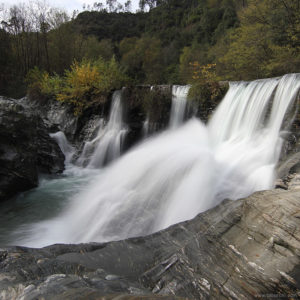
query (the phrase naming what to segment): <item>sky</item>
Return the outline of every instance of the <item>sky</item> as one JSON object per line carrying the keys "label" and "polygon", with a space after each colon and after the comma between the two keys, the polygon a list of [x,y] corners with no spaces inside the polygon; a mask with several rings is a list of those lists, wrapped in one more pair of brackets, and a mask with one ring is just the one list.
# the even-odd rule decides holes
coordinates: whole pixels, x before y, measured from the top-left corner
{"label": "sky", "polygon": [[[95,2],[100,2],[104,3],[107,1],[103,0],[101,1],[93,0],[46,0],[46,4],[47,3],[52,7],[61,8],[66,10],[70,13],[71,13],[75,10],[82,10],[83,3],[84,4],[88,4],[92,5]],[[27,3],[31,1],[29,0],[0,0],[0,4],[4,3],[5,7],[7,7],[20,3]],[[139,0],[131,0],[132,4],[132,11],[136,11],[138,7],[138,4]],[[119,0],[120,3],[124,4],[127,0]]]}

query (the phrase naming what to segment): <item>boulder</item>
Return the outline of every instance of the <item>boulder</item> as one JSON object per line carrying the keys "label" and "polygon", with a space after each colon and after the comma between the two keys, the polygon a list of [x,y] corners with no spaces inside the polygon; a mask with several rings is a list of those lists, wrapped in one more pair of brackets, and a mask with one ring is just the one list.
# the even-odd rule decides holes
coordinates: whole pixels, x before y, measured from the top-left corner
{"label": "boulder", "polygon": [[234,201],[226,200],[216,207],[192,219],[146,237],[132,238],[127,240],[100,244],[94,243],[75,245],[54,245],[39,249],[19,247],[3,248],[0,252],[0,299],[100,299],[156,299],[175,299],[179,297],[191,299],[245,299],[267,298],[271,296],[283,298],[298,298],[300,294],[300,189],[277,190],[258,192],[245,199]]}
{"label": "boulder", "polygon": [[64,156],[55,141],[50,138],[47,128],[41,118],[23,105],[19,103],[15,100],[0,98],[0,201],[6,200],[18,193],[37,186],[38,182],[38,175],[40,172],[49,174],[62,172],[64,168]]}

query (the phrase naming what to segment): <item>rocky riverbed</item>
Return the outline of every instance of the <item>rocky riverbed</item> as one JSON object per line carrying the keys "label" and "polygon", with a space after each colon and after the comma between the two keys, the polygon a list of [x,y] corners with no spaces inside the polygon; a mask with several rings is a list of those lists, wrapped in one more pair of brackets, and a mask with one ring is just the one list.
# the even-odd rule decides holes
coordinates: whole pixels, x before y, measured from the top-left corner
{"label": "rocky riverbed", "polygon": [[0,249],[0,299],[100,299],[159,299],[175,299],[175,295],[186,299],[253,299],[273,296],[289,299],[300,297],[300,187],[299,175],[290,179],[290,186],[288,190],[279,189],[255,193],[247,198],[235,201],[225,200],[221,204],[189,221],[178,224],[150,236],[103,244],[55,245],[39,249],[16,247]]}

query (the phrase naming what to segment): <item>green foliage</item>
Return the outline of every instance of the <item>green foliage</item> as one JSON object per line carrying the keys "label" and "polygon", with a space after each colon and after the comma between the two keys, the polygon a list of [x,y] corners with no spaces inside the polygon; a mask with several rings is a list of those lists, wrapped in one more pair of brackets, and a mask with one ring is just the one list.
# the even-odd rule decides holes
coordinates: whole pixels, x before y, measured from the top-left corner
{"label": "green foliage", "polygon": [[94,102],[103,100],[104,95],[105,96],[113,90],[120,88],[128,82],[128,78],[124,74],[120,68],[114,57],[110,61],[106,61],[101,58],[95,61],[84,60],[80,63],[74,62],[70,70],[67,70],[63,78],[63,82],[61,90],[56,95],[57,100],[69,103],[73,105],[75,115],[80,114],[83,110]]}
{"label": "green foliage", "polygon": [[180,79],[182,83],[190,83],[192,80],[194,75],[194,71],[192,67],[191,69],[191,64],[196,61],[201,65],[207,63],[207,51],[206,47],[201,45],[197,43],[195,43],[190,47],[184,47],[180,57],[179,73]]}
{"label": "green foliage", "polygon": [[41,85],[41,93],[48,96],[48,97],[52,97],[58,94],[61,90],[63,85],[63,81],[61,77],[59,75],[55,74],[52,76],[51,77],[48,73],[44,73],[43,79]]}
{"label": "green foliage", "polygon": [[47,73],[42,71],[37,67],[35,67],[28,72],[25,80],[26,80],[28,86],[28,90],[27,91],[30,98],[35,100],[42,96],[42,92],[43,82],[45,77]]}
{"label": "green foliage", "polygon": [[164,80],[163,75],[163,62],[161,42],[158,39],[145,36],[139,39],[133,38],[128,38],[123,40],[120,44],[120,51],[122,55],[121,64],[124,68],[129,76],[135,79],[136,82],[146,82],[149,84],[153,84],[162,82]]}
{"label": "green foliage", "polygon": [[86,11],[79,14],[77,18],[74,21],[74,28],[78,29],[81,34],[85,36],[91,35],[97,36],[98,40],[107,39],[111,39],[115,42],[119,42],[126,37],[140,36],[144,30],[145,26],[145,13],[139,13],[135,14],[126,12],[117,13],[115,12],[109,13],[105,11],[96,12],[96,11],[90,12]]}
{"label": "green foliage", "polygon": [[285,73],[298,72],[300,67],[300,6],[293,0],[282,1],[276,0],[248,0],[249,5],[241,13],[241,26],[233,31],[229,36],[229,46],[224,53],[219,53],[218,61],[223,67],[219,73],[229,79],[253,79],[257,78],[281,75]]}
{"label": "green foliage", "polygon": [[88,59],[95,60],[101,57],[105,60],[110,60],[114,55],[113,42],[109,39],[104,39],[100,41],[94,36],[90,36],[86,39],[85,48],[85,52],[84,57]]}
{"label": "green foliage", "polygon": [[72,65],[70,70],[66,70],[65,75],[62,77],[56,74],[50,77],[49,73],[40,70],[36,67],[30,70],[27,75],[26,80],[28,84],[28,94],[31,99],[44,99],[54,97],[59,101],[68,103],[73,106],[75,115],[79,114],[90,105],[95,102],[105,100],[105,97],[113,90],[120,89],[121,87],[129,82],[128,78],[125,76],[114,57],[108,61],[106,61],[101,58],[95,61],[84,60],[80,62],[74,62]]}
{"label": "green foliage", "polygon": [[61,78],[56,74],[52,76],[50,76],[48,72],[42,71],[36,67],[27,72],[26,81],[28,86],[27,93],[28,91],[28,95],[31,99],[38,100],[43,99],[50,98],[54,96],[61,91],[63,83]]}
{"label": "green foliage", "polygon": [[217,103],[223,96],[227,90],[225,86],[221,86],[216,75],[215,71],[216,65],[214,64],[209,64],[202,67],[197,61],[191,64],[192,73],[193,71],[192,85],[189,91],[188,98],[193,101],[200,103]]}
{"label": "green foliage", "polygon": [[[111,14],[99,6],[99,11],[85,11],[72,20],[61,10],[33,11],[30,5],[21,5],[13,7],[8,14],[8,18],[0,24],[0,94],[15,96],[16,90],[20,90],[27,73],[28,93],[33,97],[57,95],[60,90],[64,100],[71,102],[72,96],[84,95],[87,104],[97,98],[93,95],[98,92],[105,93],[111,88],[117,85],[111,75],[124,77],[124,73],[136,84],[183,83],[191,83],[195,86],[191,64],[196,61],[201,65],[217,63],[215,72],[219,79],[236,80],[245,80],[271,76],[277,76],[291,72],[300,72],[300,10],[299,1],[291,0],[149,0],[140,2],[142,6],[151,8],[149,12],[139,12],[135,14],[128,12],[117,13],[113,8]],[[76,77],[79,65],[92,76],[95,68],[105,77],[101,79],[101,87],[84,85],[76,86],[75,81],[80,81],[83,77]],[[112,64],[112,71],[107,71],[108,64]],[[74,61],[81,62],[77,67],[73,66]],[[99,57],[103,58],[101,63],[96,63]]]}
{"label": "green foliage", "polygon": [[[141,6],[145,5],[151,8],[149,13],[126,14],[122,13],[117,14],[104,12],[87,12],[80,14],[74,23],[81,33],[95,36],[100,40],[111,38],[118,43],[116,48],[116,54],[127,73],[137,83],[153,84],[158,83],[184,83],[192,77],[188,73],[189,63],[196,60],[205,65],[211,61],[207,56],[208,50],[228,29],[238,26],[237,8],[242,0],[225,0],[221,1],[207,0],[161,0],[152,2],[142,1]],[[190,49],[187,57],[180,57],[186,55],[185,48]],[[171,74],[172,70],[176,74]]]}

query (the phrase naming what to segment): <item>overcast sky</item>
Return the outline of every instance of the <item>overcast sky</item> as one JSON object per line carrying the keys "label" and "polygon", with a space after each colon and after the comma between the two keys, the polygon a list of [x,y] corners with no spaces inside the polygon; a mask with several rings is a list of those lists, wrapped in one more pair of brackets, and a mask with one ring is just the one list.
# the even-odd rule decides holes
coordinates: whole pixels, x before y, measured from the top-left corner
{"label": "overcast sky", "polygon": [[[103,0],[101,1],[93,0],[46,0],[47,3],[52,7],[62,8],[66,10],[70,13],[72,13],[74,9],[75,10],[82,10],[83,3],[84,4],[92,4],[95,2],[100,2],[104,3],[107,1]],[[15,4],[22,3],[27,3],[31,1],[29,0],[0,0],[0,4],[4,3],[5,7],[8,7]],[[138,4],[139,0],[131,0],[132,4],[132,10],[134,11],[138,8]],[[119,0],[120,3],[124,4],[127,0]]]}

